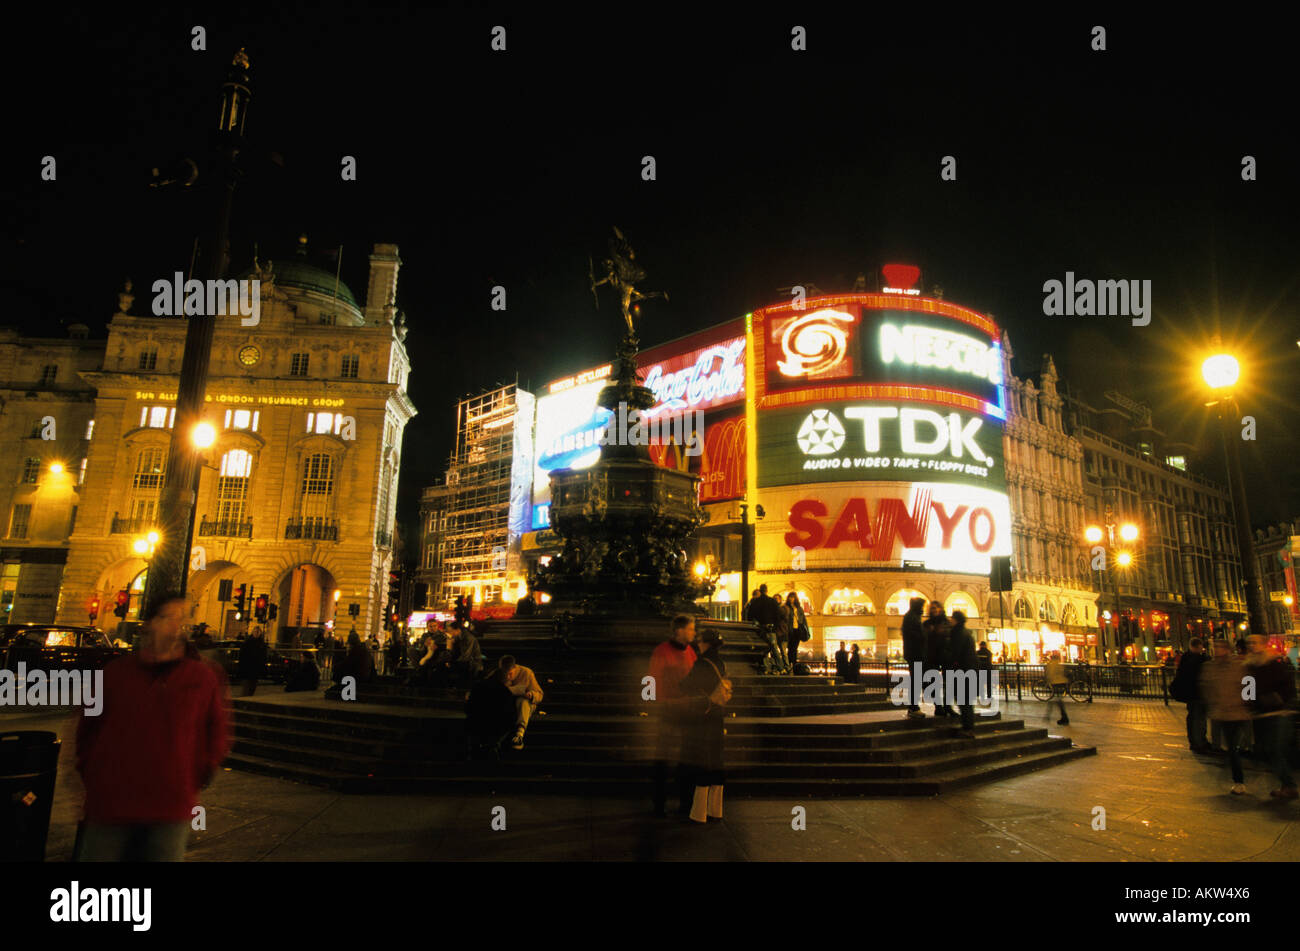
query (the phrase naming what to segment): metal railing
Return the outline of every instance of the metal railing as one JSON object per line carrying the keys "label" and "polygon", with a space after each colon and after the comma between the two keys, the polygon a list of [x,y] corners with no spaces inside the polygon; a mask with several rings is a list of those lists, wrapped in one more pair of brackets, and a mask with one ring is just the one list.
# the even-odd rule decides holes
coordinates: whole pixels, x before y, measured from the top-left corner
{"label": "metal railing", "polygon": [[115,514],[112,519],[111,526],[111,534],[129,534],[146,532],[154,527],[152,521],[142,518],[121,518]]}
{"label": "metal railing", "polygon": [[252,521],[209,521],[205,518],[199,523],[198,534],[202,537],[209,537],[252,538]]}
{"label": "metal railing", "polygon": [[336,519],[294,519],[287,521],[284,538],[290,540],[315,540],[338,541],[338,524]]}

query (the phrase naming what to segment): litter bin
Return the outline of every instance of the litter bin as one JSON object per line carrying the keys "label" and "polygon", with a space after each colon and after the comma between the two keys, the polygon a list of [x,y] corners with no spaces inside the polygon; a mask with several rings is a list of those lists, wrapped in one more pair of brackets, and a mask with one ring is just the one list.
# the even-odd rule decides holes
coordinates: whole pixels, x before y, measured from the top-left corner
{"label": "litter bin", "polygon": [[0,861],[44,862],[61,742],[56,733],[47,731],[14,731],[0,733]]}

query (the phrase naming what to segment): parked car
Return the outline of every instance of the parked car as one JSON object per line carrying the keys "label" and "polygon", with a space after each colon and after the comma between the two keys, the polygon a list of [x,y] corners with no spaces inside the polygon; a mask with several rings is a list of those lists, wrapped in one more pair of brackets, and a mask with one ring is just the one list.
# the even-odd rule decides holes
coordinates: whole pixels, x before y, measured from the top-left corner
{"label": "parked car", "polygon": [[130,652],[130,648],[115,643],[106,633],[95,628],[52,624],[10,624],[0,627],[0,668],[16,671],[18,662],[24,662],[28,667],[46,670],[76,669],[81,670],[99,670],[113,659]]}
{"label": "parked car", "polygon": [[[210,648],[204,649],[200,653],[219,664],[225,671],[229,680],[233,683],[237,678],[239,651],[245,642],[241,640],[226,639],[213,641]],[[268,648],[266,672],[263,679],[275,684],[284,684],[294,660],[272,648]]]}

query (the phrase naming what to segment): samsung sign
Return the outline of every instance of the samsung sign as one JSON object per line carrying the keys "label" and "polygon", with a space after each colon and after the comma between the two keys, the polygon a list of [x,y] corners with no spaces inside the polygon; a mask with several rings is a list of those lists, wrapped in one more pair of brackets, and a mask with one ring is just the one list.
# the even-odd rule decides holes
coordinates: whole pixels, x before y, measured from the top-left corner
{"label": "samsung sign", "polygon": [[886,481],[958,482],[975,485],[1004,486],[1001,427],[981,415],[919,404],[845,403],[766,412],[759,415],[759,486],[795,485],[813,482]]}

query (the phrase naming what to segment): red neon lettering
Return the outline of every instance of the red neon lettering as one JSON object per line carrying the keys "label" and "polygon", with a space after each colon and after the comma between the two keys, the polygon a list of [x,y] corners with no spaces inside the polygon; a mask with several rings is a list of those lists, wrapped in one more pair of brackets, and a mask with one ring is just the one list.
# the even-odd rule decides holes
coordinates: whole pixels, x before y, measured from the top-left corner
{"label": "red neon lettering", "polygon": [[850,498],[842,510],[826,543],[827,548],[837,548],[843,541],[856,541],[860,550],[870,548],[873,542],[867,500],[863,498]]}
{"label": "red neon lettering", "polygon": [[931,492],[927,490],[917,491],[914,513],[908,513],[902,499],[888,498],[880,500],[875,527],[875,543],[872,550],[872,559],[879,561],[888,560],[892,555],[896,536],[902,540],[904,547],[923,548],[928,531],[928,524],[931,511]]}
{"label": "red neon lettering", "polygon": [[942,502],[932,502],[932,506],[938,519],[942,532],[942,549],[951,549],[952,536],[954,529],[961,518],[966,512],[969,506],[959,505],[950,518],[948,517]]}
{"label": "red neon lettering", "polygon": [[795,531],[786,532],[783,539],[789,548],[801,547],[811,549],[819,547],[824,539],[824,530],[816,517],[828,515],[828,511],[824,503],[815,499],[806,499],[795,502],[790,511],[788,519],[790,524]]}
{"label": "red neon lettering", "polygon": [[[993,546],[996,527],[992,513],[986,507],[979,507],[972,511],[969,521],[969,535],[972,546],[978,553],[987,553]],[[982,516],[988,523],[987,538],[981,543],[977,537],[977,519]]]}

